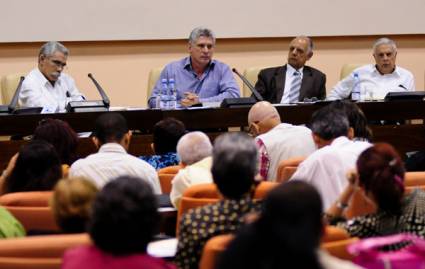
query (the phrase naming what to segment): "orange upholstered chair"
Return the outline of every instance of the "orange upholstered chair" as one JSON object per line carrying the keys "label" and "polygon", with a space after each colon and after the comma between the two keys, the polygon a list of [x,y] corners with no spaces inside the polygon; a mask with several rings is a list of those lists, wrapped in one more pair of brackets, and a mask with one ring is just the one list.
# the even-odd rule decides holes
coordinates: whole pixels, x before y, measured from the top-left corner
{"label": "orange upholstered chair", "polygon": [[350,238],[343,240],[339,240],[330,242],[322,243],[321,248],[325,250],[330,254],[341,259],[350,260],[350,262],[354,258],[347,250],[348,245],[349,245],[359,240],[360,239],[353,237],[355,238]]}
{"label": "orange upholstered chair", "polygon": [[165,167],[164,168],[157,170],[158,174],[177,174],[180,169],[184,167],[180,165],[173,165],[175,166],[171,166]]}
{"label": "orange upholstered chair", "polygon": [[417,186],[425,185],[425,172],[406,172],[405,175],[405,185],[406,187]]}
{"label": "orange upholstered chair", "polygon": [[73,234],[71,235],[52,235],[36,236],[13,239],[0,240],[0,268],[7,268],[11,269],[24,268],[60,268],[63,254],[68,249],[76,246],[92,244],[87,234]]}
{"label": "orange upholstered chair", "polygon": [[54,219],[49,203],[52,195],[52,191],[41,191],[39,192],[23,192],[11,193],[0,196],[0,205],[4,206],[7,210],[19,220],[27,231],[36,230],[53,231],[57,231],[59,230]]}
{"label": "orange upholstered chair", "polygon": [[161,188],[163,194],[170,194],[172,187],[171,181],[172,181],[175,175],[176,174],[171,174],[162,173],[158,174],[158,175]]}
{"label": "orange upholstered chair", "polygon": [[344,240],[351,238],[350,237],[346,230],[343,229],[338,227],[334,226],[327,225],[325,228],[324,234],[322,238],[321,242],[324,243],[335,241]]}
{"label": "orange upholstered chair", "polygon": [[234,237],[234,235],[230,234],[224,234],[226,235],[221,235],[215,236],[209,239],[205,245],[203,249],[199,266],[199,269],[214,269],[217,258],[226,248],[231,241]]}
{"label": "orange upholstered chair", "polygon": [[277,170],[277,176],[276,181],[279,182],[285,182],[289,180],[295,172],[298,166],[301,162],[305,160],[306,157],[295,157],[290,159],[282,160],[279,164]]}

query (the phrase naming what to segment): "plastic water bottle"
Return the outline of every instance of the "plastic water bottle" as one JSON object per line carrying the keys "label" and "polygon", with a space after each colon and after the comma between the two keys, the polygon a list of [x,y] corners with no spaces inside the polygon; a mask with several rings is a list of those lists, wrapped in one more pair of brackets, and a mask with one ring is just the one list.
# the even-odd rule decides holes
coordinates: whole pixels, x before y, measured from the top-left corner
{"label": "plastic water bottle", "polygon": [[361,101],[361,85],[359,75],[358,73],[354,73],[353,76],[354,79],[353,84],[351,95],[351,99],[354,101]]}
{"label": "plastic water bottle", "polygon": [[172,77],[171,79],[170,77],[168,85],[169,89],[169,104],[168,109],[176,109],[177,99],[177,94],[175,85],[175,81]]}
{"label": "plastic water bottle", "polygon": [[163,78],[165,79],[161,79],[161,83],[160,100],[159,108],[162,109],[168,109],[169,103],[169,96],[168,83],[167,79]]}

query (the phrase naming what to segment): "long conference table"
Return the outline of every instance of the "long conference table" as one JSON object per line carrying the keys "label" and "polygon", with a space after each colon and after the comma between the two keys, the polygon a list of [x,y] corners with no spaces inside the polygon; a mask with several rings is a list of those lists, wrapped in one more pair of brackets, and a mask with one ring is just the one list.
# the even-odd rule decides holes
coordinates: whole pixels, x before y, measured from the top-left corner
{"label": "long conference table", "polygon": [[[391,125],[371,125],[374,136],[373,142],[387,142],[392,144],[402,153],[421,149],[425,149],[425,126],[422,121],[425,117],[425,101],[394,101],[388,102],[376,101],[374,102],[362,102],[358,103],[369,121],[390,120],[415,120],[413,124]],[[232,127],[242,128],[247,125],[247,118],[249,107],[241,107],[237,108],[200,108],[177,110],[137,109],[131,109],[116,111],[126,117],[130,129],[139,131],[144,144],[151,141],[151,135],[154,124],[167,117],[173,117],[183,121],[187,128],[191,130],[203,130],[207,132],[223,132]],[[32,133],[41,119],[45,118],[54,118],[66,121],[78,132],[87,132],[92,131],[95,120],[99,115],[106,112],[82,112],[78,113],[35,114],[21,115],[0,115],[0,136],[15,135],[28,135]],[[327,104],[326,102],[291,105],[276,105],[283,122],[295,124],[303,124],[308,123],[313,112],[319,108]],[[147,151],[134,149],[129,151],[136,155]],[[0,144],[0,152],[4,152],[4,144]]]}

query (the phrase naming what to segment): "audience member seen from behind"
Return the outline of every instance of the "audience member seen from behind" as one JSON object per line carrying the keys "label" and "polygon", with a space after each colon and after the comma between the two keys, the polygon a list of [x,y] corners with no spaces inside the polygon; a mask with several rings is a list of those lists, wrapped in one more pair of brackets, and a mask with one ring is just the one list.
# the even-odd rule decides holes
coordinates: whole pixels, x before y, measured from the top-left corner
{"label": "audience member seen from behind", "polygon": [[176,165],[180,162],[176,151],[176,147],[179,140],[186,132],[185,125],[180,121],[174,118],[167,118],[160,121],[154,125],[153,132],[153,142],[151,145],[153,151],[156,155],[148,156],[140,156],[141,159],[147,162],[151,165],[157,170],[168,166]]}
{"label": "audience member seen from behind", "polygon": [[314,187],[301,181],[292,181],[285,184],[281,184],[271,191],[264,200],[263,209],[256,221],[242,228],[218,261],[216,269],[241,268],[250,269],[301,268],[340,269],[347,268],[359,268],[349,262],[340,260],[319,249],[321,239],[324,230],[322,218],[322,206],[321,197]]}
{"label": "audience member seen from behind", "polygon": [[211,156],[212,152],[212,145],[208,136],[204,132],[196,131],[185,134],[179,141],[177,145],[177,152],[180,158],[182,167],[172,180],[172,188],[170,194],[170,199],[174,207],[178,208],[181,197],[185,190],[189,187],[198,184],[214,182],[213,181],[211,173],[212,160]]}
{"label": "audience member seen from behind", "polygon": [[353,135],[352,140],[357,141],[371,141],[373,137],[372,130],[368,126],[368,122],[366,117],[361,109],[354,103],[350,101],[344,100],[337,100],[328,105],[333,108],[343,110],[346,115],[349,122],[349,127],[353,129]]}
{"label": "audience member seen from behind", "polygon": [[130,268],[145,269],[163,269],[174,268],[174,266],[167,264],[163,260],[151,256],[146,252],[148,244],[156,233],[159,225],[159,214],[157,210],[157,205],[156,198],[149,184],[145,180],[124,176],[113,180],[104,186],[95,199],[93,206],[92,218],[89,222],[89,234],[94,243],[92,246],[84,246],[73,249],[66,252],[63,259],[63,269],[85,268],[100,269]]}
{"label": "audience member seen from behind", "polygon": [[48,118],[39,122],[39,124],[35,130],[33,136],[33,140],[44,140],[48,142],[53,145],[56,150],[58,154],[62,164],[70,165],[77,159],[76,152],[78,144],[78,137],[76,133],[70,126],[67,122],[61,120]]}
{"label": "audience member seen from behind", "polygon": [[10,164],[6,170],[4,178],[4,182],[2,188],[3,193],[21,192],[30,191],[43,191],[52,190],[57,181],[62,177],[62,173],[60,161],[56,151],[52,145],[45,141],[39,140],[36,141],[32,141],[22,147],[17,155],[13,157]]}
{"label": "audience member seen from behind", "polygon": [[244,221],[246,215],[260,210],[260,204],[252,198],[253,191],[255,187],[255,177],[257,173],[257,167],[258,155],[256,146],[254,140],[245,133],[235,132],[224,134],[218,137],[215,141],[213,149],[213,163],[211,171],[213,176],[213,180],[224,199],[220,200],[219,202],[190,210],[183,216],[180,224],[179,239],[175,261],[179,268],[184,269],[197,269],[202,250],[207,240],[216,235],[231,233],[237,231]]}
{"label": "audience member seen from behind", "polygon": [[375,213],[363,216],[356,217],[346,222],[342,221],[337,223],[337,225],[347,230],[351,236],[362,237],[369,237],[387,235],[399,233],[412,233],[424,237],[425,235],[425,192],[419,189],[415,189],[410,192],[405,192],[404,181],[405,170],[401,159],[397,152],[391,145],[384,143],[377,143],[372,147],[364,151],[359,157],[357,161],[357,174],[353,173],[349,175],[349,183],[345,190],[331,208],[327,211],[327,215],[332,221],[342,216],[344,208],[346,208],[354,191],[359,186],[366,199],[375,205],[377,209]]}
{"label": "audience member seen from behind", "polygon": [[96,120],[94,128],[94,133],[93,142],[98,149],[98,152],[90,155],[83,159],[80,159],[73,163],[69,172],[70,177],[83,177],[95,183],[98,188],[102,188],[106,183],[120,176],[130,176],[145,180],[150,183],[155,193],[161,194],[161,190],[157,173],[153,167],[146,162],[134,156],[127,153],[131,141],[132,133],[128,128],[126,119],[120,114],[111,112],[100,115]]}
{"label": "audience member seen from behind", "polygon": [[71,178],[69,179],[61,179],[55,186],[51,202],[51,206],[55,220],[57,224],[63,233],[82,233],[87,231],[87,225],[91,212],[92,204],[98,191],[97,187],[90,181],[83,178]]}

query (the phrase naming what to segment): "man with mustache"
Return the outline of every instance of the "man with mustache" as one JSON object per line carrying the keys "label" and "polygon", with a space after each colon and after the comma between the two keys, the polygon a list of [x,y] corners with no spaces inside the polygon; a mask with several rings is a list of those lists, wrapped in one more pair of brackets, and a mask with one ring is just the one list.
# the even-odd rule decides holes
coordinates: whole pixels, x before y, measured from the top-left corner
{"label": "man with mustache", "polygon": [[384,98],[388,92],[413,91],[415,90],[414,78],[411,72],[403,68],[396,65],[397,48],[395,43],[393,40],[384,37],[377,40],[373,46],[373,56],[375,60],[375,64],[371,64],[360,67],[356,69],[349,75],[345,78],[337,83],[332,90],[327,98],[330,100],[349,98],[353,89],[356,85],[356,83],[360,83],[361,93],[362,97],[359,99],[384,99]]}
{"label": "man with mustache", "polygon": [[174,79],[177,92],[177,102],[182,106],[186,107],[206,102],[220,102],[225,98],[237,98],[240,94],[239,88],[228,65],[212,59],[216,39],[214,34],[210,29],[198,27],[193,29],[189,37],[188,48],[189,56],[166,65],[157,82],[148,101],[149,108],[156,108],[156,98],[160,93],[162,89],[162,80]]}
{"label": "man with mustache", "polygon": [[255,87],[262,96],[264,100],[273,103],[294,103],[308,99],[324,99],[326,95],[326,91],[325,87],[326,81],[326,75],[320,71],[304,64],[313,57],[313,43],[310,37],[303,36],[298,36],[291,41],[289,45],[287,64],[282,66],[269,68],[261,70],[258,76],[258,80]]}
{"label": "man with mustache", "polygon": [[69,52],[65,46],[58,42],[54,41],[51,41],[46,43],[41,47],[38,58],[38,67],[32,70],[26,77],[23,83],[19,99],[20,106],[29,107],[42,107],[50,112],[64,112],[65,108],[69,101],[79,101],[85,99],[76,86],[74,80],[68,75],[61,72],[64,70]]}

